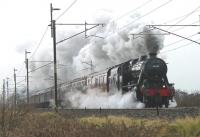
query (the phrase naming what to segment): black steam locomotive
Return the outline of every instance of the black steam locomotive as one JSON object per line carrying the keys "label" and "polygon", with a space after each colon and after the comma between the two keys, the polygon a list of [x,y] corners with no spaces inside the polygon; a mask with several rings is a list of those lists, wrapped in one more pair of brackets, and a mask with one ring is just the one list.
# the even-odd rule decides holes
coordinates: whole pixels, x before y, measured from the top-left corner
{"label": "black steam locomotive", "polygon": [[[62,106],[62,102],[64,101],[64,96],[66,92],[72,91],[76,89],[83,91],[89,88],[100,88],[103,92],[118,91],[122,91],[122,93],[131,92],[136,92],[136,96],[137,100],[143,102],[145,105],[145,107],[162,107],[164,104],[167,108],[169,104],[169,100],[173,100],[172,99],[174,95],[174,91],[173,84],[169,83],[166,75],[167,73],[167,66],[165,62],[161,59],[156,57],[156,54],[152,53],[147,56],[143,56],[139,58],[130,60],[112,67],[100,72],[96,72],[88,75],[84,77],[78,78],[68,82],[59,85],[58,96],[58,104]],[[35,105],[39,107],[48,107],[51,99],[54,99],[54,92],[52,87],[45,91],[35,94],[30,97],[30,102]]]}

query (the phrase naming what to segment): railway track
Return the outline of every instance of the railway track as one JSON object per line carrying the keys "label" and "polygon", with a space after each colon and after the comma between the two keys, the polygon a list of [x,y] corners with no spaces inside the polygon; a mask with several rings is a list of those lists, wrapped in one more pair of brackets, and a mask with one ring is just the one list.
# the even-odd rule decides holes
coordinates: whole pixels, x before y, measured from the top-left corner
{"label": "railway track", "polygon": [[[155,108],[137,109],[96,109],[59,109],[58,112],[62,115],[66,116],[70,118],[77,117],[99,116],[110,116],[108,115],[117,116],[123,116],[139,118],[153,118],[158,117],[163,118],[167,118],[171,119],[175,118],[188,117],[186,116],[195,117],[200,116],[200,108],[196,107],[181,107],[177,108],[161,108],[157,109]],[[39,111],[55,111],[52,109],[39,109]]]}

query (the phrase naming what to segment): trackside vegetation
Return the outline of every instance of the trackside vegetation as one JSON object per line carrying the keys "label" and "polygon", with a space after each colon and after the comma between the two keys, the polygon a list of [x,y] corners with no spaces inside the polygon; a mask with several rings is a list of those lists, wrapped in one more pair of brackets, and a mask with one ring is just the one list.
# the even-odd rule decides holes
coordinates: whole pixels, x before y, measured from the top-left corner
{"label": "trackside vegetation", "polygon": [[[200,137],[200,116],[194,117],[196,118],[188,117],[175,119],[157,118],[145,119],[133,118],[122,116],[106,116],[98,117],[94,116],[86,117],[67,117],[58,113],[50,112],[37,112],[30,109],[25,108],[23,109],[14,109],[6,110],[5,113],[0,113],[0,136],[3,137]],[[4,123],[2,123],[2,114],[4,114]]]}

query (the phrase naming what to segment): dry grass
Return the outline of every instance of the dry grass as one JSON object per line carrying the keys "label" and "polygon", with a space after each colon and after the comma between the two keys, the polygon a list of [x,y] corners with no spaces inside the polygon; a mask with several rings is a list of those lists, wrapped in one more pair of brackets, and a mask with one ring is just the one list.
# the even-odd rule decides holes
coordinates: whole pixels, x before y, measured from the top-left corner
{"label": "dry grass", "polygon": [[200,117],[196,118],[192,118],[188,117],[184,119],[179,119],[175,120],[175,122],[170,124],[168,128],[167,126],[166,132],[167,130],[165,137],[167,134],[167,136],[184,137],[200,137]]}
{"label": "dry grass", "polygon": [[196,137],[200,136],[200,117],[194,118],[189,118],[179,119],[172,121],[165,119],[142,119],[130,118],[122,116],[95,117],[95,116],[91,117],[77,118],[68,118],[52,112],[34,112],[26,109],[22,110],[8,111],[6,113],[10,115],[12,111],[12,117],[8,116],[7,119],[11,123],[7,123],[6,133],[6,137]]}

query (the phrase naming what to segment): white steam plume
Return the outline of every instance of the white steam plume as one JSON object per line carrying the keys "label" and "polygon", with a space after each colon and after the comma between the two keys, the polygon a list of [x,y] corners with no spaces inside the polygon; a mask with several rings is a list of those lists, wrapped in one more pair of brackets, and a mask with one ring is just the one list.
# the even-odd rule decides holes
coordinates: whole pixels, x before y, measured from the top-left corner
{"label": "white steam plume", "polygon": [[134,92],[129,92],[125,94],[123,94],[120,92],[115,92],[117,91],[110,93],[112,92],[106,93],[108,92],[103,92],[99,89],[90,89],[85,93],[84,93],[80,91],[76,91],[68,92],[65,96],[65,97],[67,104],[71,103],[70,104],[72,108],[143,108],[144,106],[144,104],[140,102],[136,101],[136,96],[135,98]]}
{"label": "white steam plume", "polygon": [[[84,109],[82,108],[96,109],[100,108],[105,109],[124,109],[139,108],[137,109],[143,108],[145,107],[144,103],[142,103],[139,101],[137,101],[136,96],[134,91],[123,94],[122,93],[121,91],[117,91],[103,92],[99,89],[88,89],[87,92],[83,93],[82,91],[74,90],[69,92],[65,94],[65,101],[62,105],[68,108],[77,108]],[[169,104],[169,108],[173,108],[177,106],[177,104],[175,100],[173,100],[173,103],[170,99]],[[163,107],[165,107],[164,104]]]}
{"label": "white steam plume", "polygon": [[[111,18],[105,18],[110,20],[108,20],[104,21],[107,22],[106,26],[103,28],[101,32],[96,35],[103,37],[104,39],[93,37],[90,38],[88,43],[81,48],[78,55],[74,57],[73,65],[76,69],[77,71],[82,69],[85,67],[81,62],[82,60],[87,61],[88,61],[92,60],[96,65],[96,70],[104,69],[105,67],[109,67],[113,65],[121,63],[128,60],[132,58],[136,58],[142,55],[146,55],[149,53],[158,53],[163,47],[163,42],[164,38],[160,33],[159,31],[150,29],[146,27],[145,28],[145,23],[140,23],[132,24],[121,30],[116,29],[121,27],[118,24],[113,22]],[[135,16],[130,16],[130,17],[127,22],[132,22],[130,21],[134,20]],[[102,20],[101,17],[100,20]]]}
{"label": "white steam plume", "polygon": [[[60,83],[74,79],[75,77],[79,77],[91,73],[90,68],[86,71],[80,71],[85,68],[91,67],[81,62],[83,61],[88,62],[92,60],[95,66],[95,71],[101,70],[114,65],[128,60],[134,58],[153,52],[158,52],[163,46],[163,41],[164,39],[162,35],[152,35],[160,32],[144,27],[146,26],[144,25],[149,23],[137,22],[135,24],[131,24],[123,28],[123,30],[118,29],[138,18],[139,14],[128,17],[125,22],[114,22],[113,17],[111,13],[105,12],[92,21],[96,23],[105,23],[105,26],[103,28],[99,28],[99,27],[95,30],[87,32],[87,36],[93,35],[100,36],[104,39],[92,36],[87,39],[84,39],[84,35],[79,36],[62,43],[57,46],[58,64],[68,65],[66,67],[58,66],[58,78]],[[98,90],[93,91],[89,90],[86,94],[79,92],[69,92],[68,96],[72,98],[68,98],[74,107],[84,107],[90,105],[90,99],[98,101],[102,107],[113,107],[118,108],[123,107],[127,108],[132,107],[138,107],[135,97],[132,97],[133,92],[123,95],[117,91],[116,94],[112,94],[102,93]],[[31,88],[41,89],[53,85],[53,81],[38,81],[38,79],[45,78],[53,75],[53,69],[51,64],[51,67],[46,67],[41,71],[33,73],[33,77],[37,77],[32,81],[36,86]],[[77,33],[83,30],[79,28],[74,27],[66,32],[62,32],[57,34],[57,39],[60,40]],[[39,56],[37,60],[52,60],[51,54],[53,49],[45,50],[43,56]],[[133,34],[137,34],[142,32],[146,35],[130,35]],[[87,98],[88,102],[83,100]],[[76,102],[77,98],[79,98],[78,102]],[[40,66],[35,65],[36,68]],[[79,105],[75,105],[78,103]]]}

